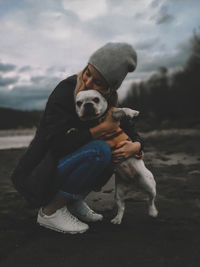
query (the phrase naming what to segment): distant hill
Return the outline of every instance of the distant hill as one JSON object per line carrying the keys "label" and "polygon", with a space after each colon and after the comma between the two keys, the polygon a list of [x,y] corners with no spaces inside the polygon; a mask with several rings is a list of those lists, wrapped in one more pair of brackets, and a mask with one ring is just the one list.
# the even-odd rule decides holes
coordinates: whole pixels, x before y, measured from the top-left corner
{"label": "distant hill", "polygon": [[38,126],[40,120],[41,114],[42,116],[42,111],[24,111],[7,108],[0,107],[0,129],[5,129],[24,128],[30,128]]}

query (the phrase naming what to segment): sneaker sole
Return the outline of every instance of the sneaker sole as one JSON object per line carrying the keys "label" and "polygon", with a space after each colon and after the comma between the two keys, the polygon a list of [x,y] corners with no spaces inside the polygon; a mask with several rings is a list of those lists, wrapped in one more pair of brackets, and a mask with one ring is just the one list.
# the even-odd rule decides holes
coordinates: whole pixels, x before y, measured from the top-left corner
{"label": "sneaker sole", "polygon": [[[92,223],[99,222],[103,220],[103,218],[101,219],[94,220],[88,219],[82,218],[84,217],[79,217],[78,219],[86,223]],[[77,217],[78,217],[78,216],[77,215]]]}
{"label": "sneaker sole", "polygon": [[101,214],[97,214],[100,215],[99,218],[93,219],[90,218],[90,219],[86,216],[88,215],[85,216],[73,211],[74,210],[70,210],[70,212],[80,220],[84,222],[88,223],[92,222],[90,223],[95,222],[102,221],[103,219],[103,215]]}
{"label": "sneaker sole", "polygon": [[66,233],[73,234],[80,234],[86,232],[89,228],[84,230],[78,231],[66,231],[52,227],[48,225],[37,222],[37,224],[38,224],[43,227],[56,231],[61,233],[68,234]]}

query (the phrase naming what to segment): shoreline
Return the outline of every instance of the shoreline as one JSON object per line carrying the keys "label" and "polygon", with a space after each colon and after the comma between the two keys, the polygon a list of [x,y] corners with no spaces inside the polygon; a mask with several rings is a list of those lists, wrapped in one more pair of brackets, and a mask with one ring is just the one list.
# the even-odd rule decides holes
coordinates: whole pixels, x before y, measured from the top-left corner
{"label": "shoreline", "polygon": [[[0,130],[0,150],[9,149],[21,148],[25,148],[29,145],[35,134],[36,130],[36,128],[26,128],[24,129],[12,129]],[[147,132],[139,132],[142,138],[146,139],[151,138],[149,139],[163,137],[184,136],[188,136],[193,137],[200,136],[200,130],[198,129],[189,129],[191,128],[185,129],[177,129],[173,128],[171,129],[155,130]]]}
{"label": "shoreline", "polygon": [[[156,129],[148,131],[137,131],[145,137],[163,136],[170,135],[178,134],[181,135],[188,135],[188,134],[192,136],[200,135],[200,129],[182,128],[181,129],[177,128],[170,128],[166,129]],[[35,133],[37,128],[33,127],[34,128],[26,128],[8,129],[4,129],[0,130],[0,137],[11,136],[17,136],[34,135]]]}
{"label": "shoreline", "polygon": [[34,135],[36,131],[36,128],[20,128],[16,129],[6,129],[0,130],[0,137],[15,136],[21,136],[30,135]]}

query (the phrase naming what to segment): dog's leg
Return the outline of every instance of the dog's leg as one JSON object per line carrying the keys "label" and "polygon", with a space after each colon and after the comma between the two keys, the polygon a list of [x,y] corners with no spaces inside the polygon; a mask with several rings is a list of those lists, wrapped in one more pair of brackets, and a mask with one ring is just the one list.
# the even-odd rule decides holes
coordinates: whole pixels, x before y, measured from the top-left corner
{"label": "dog's leg", "polygon": [[153,175],[146,167],[143,161],[144,160],[139,160],[135,159],[134,164],[134,166],[139,175],[139,183],[142,188],[147,192],[149,196],[148,205],[148,214],[153,217],[157,217],[158,213],[158,211],[155,205],[156,191],[156,183],[154,179]]}
{"label": "dog's leg", "polygon": [[119,182],[118,184],[118,179],[116,176],[115,181],[115,199],[117,206],[117,215],[110,221],[114,224],[121,224],[122,219],[124,214],[125,208],[124,192],[123,187]]}

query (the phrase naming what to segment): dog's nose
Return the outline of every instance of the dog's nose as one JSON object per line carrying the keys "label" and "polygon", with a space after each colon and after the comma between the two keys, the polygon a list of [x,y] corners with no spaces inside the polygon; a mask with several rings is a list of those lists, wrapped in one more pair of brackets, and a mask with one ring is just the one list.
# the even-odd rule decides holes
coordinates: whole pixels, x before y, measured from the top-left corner
{"label": "dog's nose", "polygon": [[84,106],[85,108],[89,108],[93,107],[93,104],[91,103],[85,103]]}
{"label": "dog's nose", "polygon": [[94,112],[94,108],[92,103],[85,103],[84,105],[85,113],[89,113],[87,114],[92,113]]}

